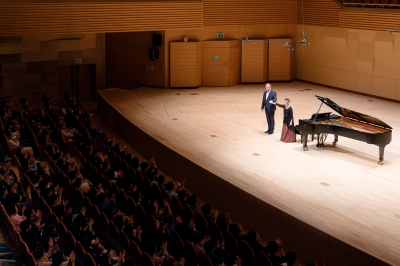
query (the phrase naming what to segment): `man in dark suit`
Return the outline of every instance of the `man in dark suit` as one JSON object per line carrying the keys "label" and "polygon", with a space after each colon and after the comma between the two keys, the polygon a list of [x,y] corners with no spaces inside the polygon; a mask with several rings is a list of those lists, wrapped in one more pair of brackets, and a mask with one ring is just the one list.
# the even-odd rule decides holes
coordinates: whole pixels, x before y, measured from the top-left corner
{"label": "man in dark suit", "polygon": [[268,130],[264,132],[269,134],[269,135],[274,133],[274,127],[275,123],[274,116],[276,108],[276,106],[268,102],[271,100],[276,103],[277,99],[276,92],[271,89],[271,86],[268,82],[265,87],[265,92],[264,90],[261,108],[261,111],[265,110],[268,126]]}

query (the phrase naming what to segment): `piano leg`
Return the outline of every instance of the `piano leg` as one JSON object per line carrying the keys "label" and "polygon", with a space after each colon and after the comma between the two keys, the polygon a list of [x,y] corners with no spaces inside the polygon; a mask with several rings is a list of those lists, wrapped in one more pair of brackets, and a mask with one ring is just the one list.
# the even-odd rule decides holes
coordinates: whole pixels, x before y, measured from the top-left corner
{"label": "piano leg", "polygon": [[303,143],[302,151],[307,151],[308,149],[307,142],[308,138],[308,134],[301,134],[302,143]]}
{"label": "piano leg", "polygon": [[379,146],[379,159],[378,164],[381,165],[383,164],[384,156],[384,150],[386,145],[382,146]]}
{"label": "piano leg", "polygon": [[324,144],[327,134],[321,133],[322,134],[317,134],[317,141],[318,141],[316,146],[319,148],[324,147]]}
{"label": "piano leg", "polygon": [[338,135],[336,134],[335,133],[334,138],[333,146],[337,146],[336,145],[338,141]]}

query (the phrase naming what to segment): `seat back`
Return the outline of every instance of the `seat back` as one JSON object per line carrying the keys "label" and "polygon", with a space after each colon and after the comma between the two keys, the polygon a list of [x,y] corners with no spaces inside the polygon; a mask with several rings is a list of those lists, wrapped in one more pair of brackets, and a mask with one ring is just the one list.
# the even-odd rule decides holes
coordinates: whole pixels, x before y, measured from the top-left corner
{"label": "seat back", "polygon": [[209,234],[211,237],[213,241],[220,241],[221,244],[223,239],[222,234],[219,228],[215,222],[211,221],[212,222],[208,222],[208,228]]}
{"label": "seat back", "polygon": [[184,245],[182,240],[178,233],[176,231],[172,231],[170,235],[170,239],[167,246],[168,252],[174,257],[176,261],[180,260],[183,256],[184,252]]}
{"label": "seat back", "polygon": [[172,213],[176,216],[177,215],[181,215],[182,217],[183,213],[183,207],[181,203],[178,198],[174,197],[172,197],[171,200],[171,209]]}
{"label": "seat back", "polygon": [[76,257],[76,261],[84,261],[86,252],[82,245],[79,241],[76,242],[75,253]]}
{"label": "seat back", "polygon": [[143,265],[142,262],[142,252],[139,247],[134,241],[130,241],[130,243],[129,248],[127,253],[126,251],[127,257],[133,259],[134,263],[135,266],[137,265],[139,266]]}
{"label": "seat back", "polygon": [[85,265],[88,266],[95,266],[97,265],[95,261],[92,256],[88,253],[85,253],[84,257]]}
{"label": "seat back", "polygon": [[272,264],[268,257],[262,252],[259,251],[255,253],[256,266],[272,266]]}
{"label": "seat back", "polygon": [[184,252],[185,262],[185,266],[197,266],[198,264],[198,256],[196,251],[192,244],[188,241],[186,241],[188,240],[184,241]]}
{"label": "seat back", "polygon": [[223,231],[225,232],[222,232],[223,240],[224,238],[225,248],[226,250],[230,250],[234,252],[236,255],[238,252],[238,245],[237,241],[231,232],[227,231]]}
{"label": "seat back", "polygon": [[203,214],[196,212],[195,215],[196,230],[199,230],[202,234],[203,239],[205,235],[208,235],[208,223]]}
{"label": "seat back", "polygon": [[242,259],[243,265],[252,266],[256,265],[255,264],[255,256],[253,250],[247,242],[243,240],[242,240],[238,242],[238,254],[241,259]]}
{"label": "seat back", "polygon": [[213,264],[211,260],[204,252],[200,252],[198,255],[199,266],[213,266]]}
{"label": "seat back", "polygon": [[144,252],[142,254],[142,260],[143,264],[141,265],[146,266],[155,266],[154,262],[148,253]]}

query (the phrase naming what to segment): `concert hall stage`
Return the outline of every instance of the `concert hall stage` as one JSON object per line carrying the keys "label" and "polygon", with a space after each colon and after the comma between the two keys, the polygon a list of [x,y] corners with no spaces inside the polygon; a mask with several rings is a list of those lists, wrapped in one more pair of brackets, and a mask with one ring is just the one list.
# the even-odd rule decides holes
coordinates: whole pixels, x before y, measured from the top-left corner
{"label": "concert hall stage", "polygon": [[[259,231],[264,239],[273,239],[281,235],[285,244],[285,251],[295,251],[303,262],[316,261],[325,262],[329,265],[387,265],[383,262],[399,266],[400,259],[400,104],[384,100],[296,81],[289,83],[272,84],[272,88],[277,92],[278,102],[283,103],[283,98],[290,98],[296,125],[299,119],[310,118],[318,109],[321,102],[313,95],[318,95],[329,98],[339,105],[380,119],[393,128],[392,141],[385,149],[384,164],[378,165],[379,152],[377,146],[339,136],[337,146],[327,145],[323,148],[316,148],[316,140],[309,142],[309,151],[302,151],[299,136],[296,143],[282,143],[280,139],[283,110],[277,106],[275,135],[264,134],[267,129],[265,113],[260,111],[264,84],[239,85],[232,87],[203,87],[196,89],[166,89],[144,88],[132,90],[110,89],[98,91],[98,109],[119,134],[146,158],[155,155],[158,167],[178,181],[186,178],[187,188],[192,190],[202,199],[222,211],[229,211],[235,220],[240,220],[247,228]],[[324,105],[320,112],[335,112]],[[334,137],[329,134],[326,144],[332,143]]]}

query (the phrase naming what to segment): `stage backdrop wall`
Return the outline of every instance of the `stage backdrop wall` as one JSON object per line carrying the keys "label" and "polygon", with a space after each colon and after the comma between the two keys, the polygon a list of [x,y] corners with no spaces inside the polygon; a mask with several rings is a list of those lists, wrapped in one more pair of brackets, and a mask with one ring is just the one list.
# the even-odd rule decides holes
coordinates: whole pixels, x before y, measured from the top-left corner
{"label": "stage backdrop wall", "polygon": [[[353,91],[377,96],[395,100],[400,100],[400,33],[389,34],[383,31],[342,28],[334,27],[312,26],[310,32],[308,39],[311,44],[310,46],[296,46],[296,78],[303,80]],[[301,38],[301,26],[298,25],[297,38]]]}
{"label": "stage backdrop wall", "polygon": [[[169,43],[173,41],[182,41],[185,36],[191,41],[216,40],[218,32],[223,32],[225,39],[236,39],[240,40],[245,38],[246,34],[253,39],[261,39],[289,37],[295,38],[297,28],[295,24],[288,26],[286,32],[286,25],[282,24],[258,24],[260,25],[237,26],[229,26],[225,25],[217,26],[206,26],[202,28],[184,29],[142,32],[120,33],[105,33],[106,67],[106,86],[130,89],[142,86],[169,87]],[[160,33],[164,36],[162,45],[159,49],[159,61],[154,61],[149,60],[149,50],[152,46],[152,33]],[[241,71],[239,68],[239,81]]]}

